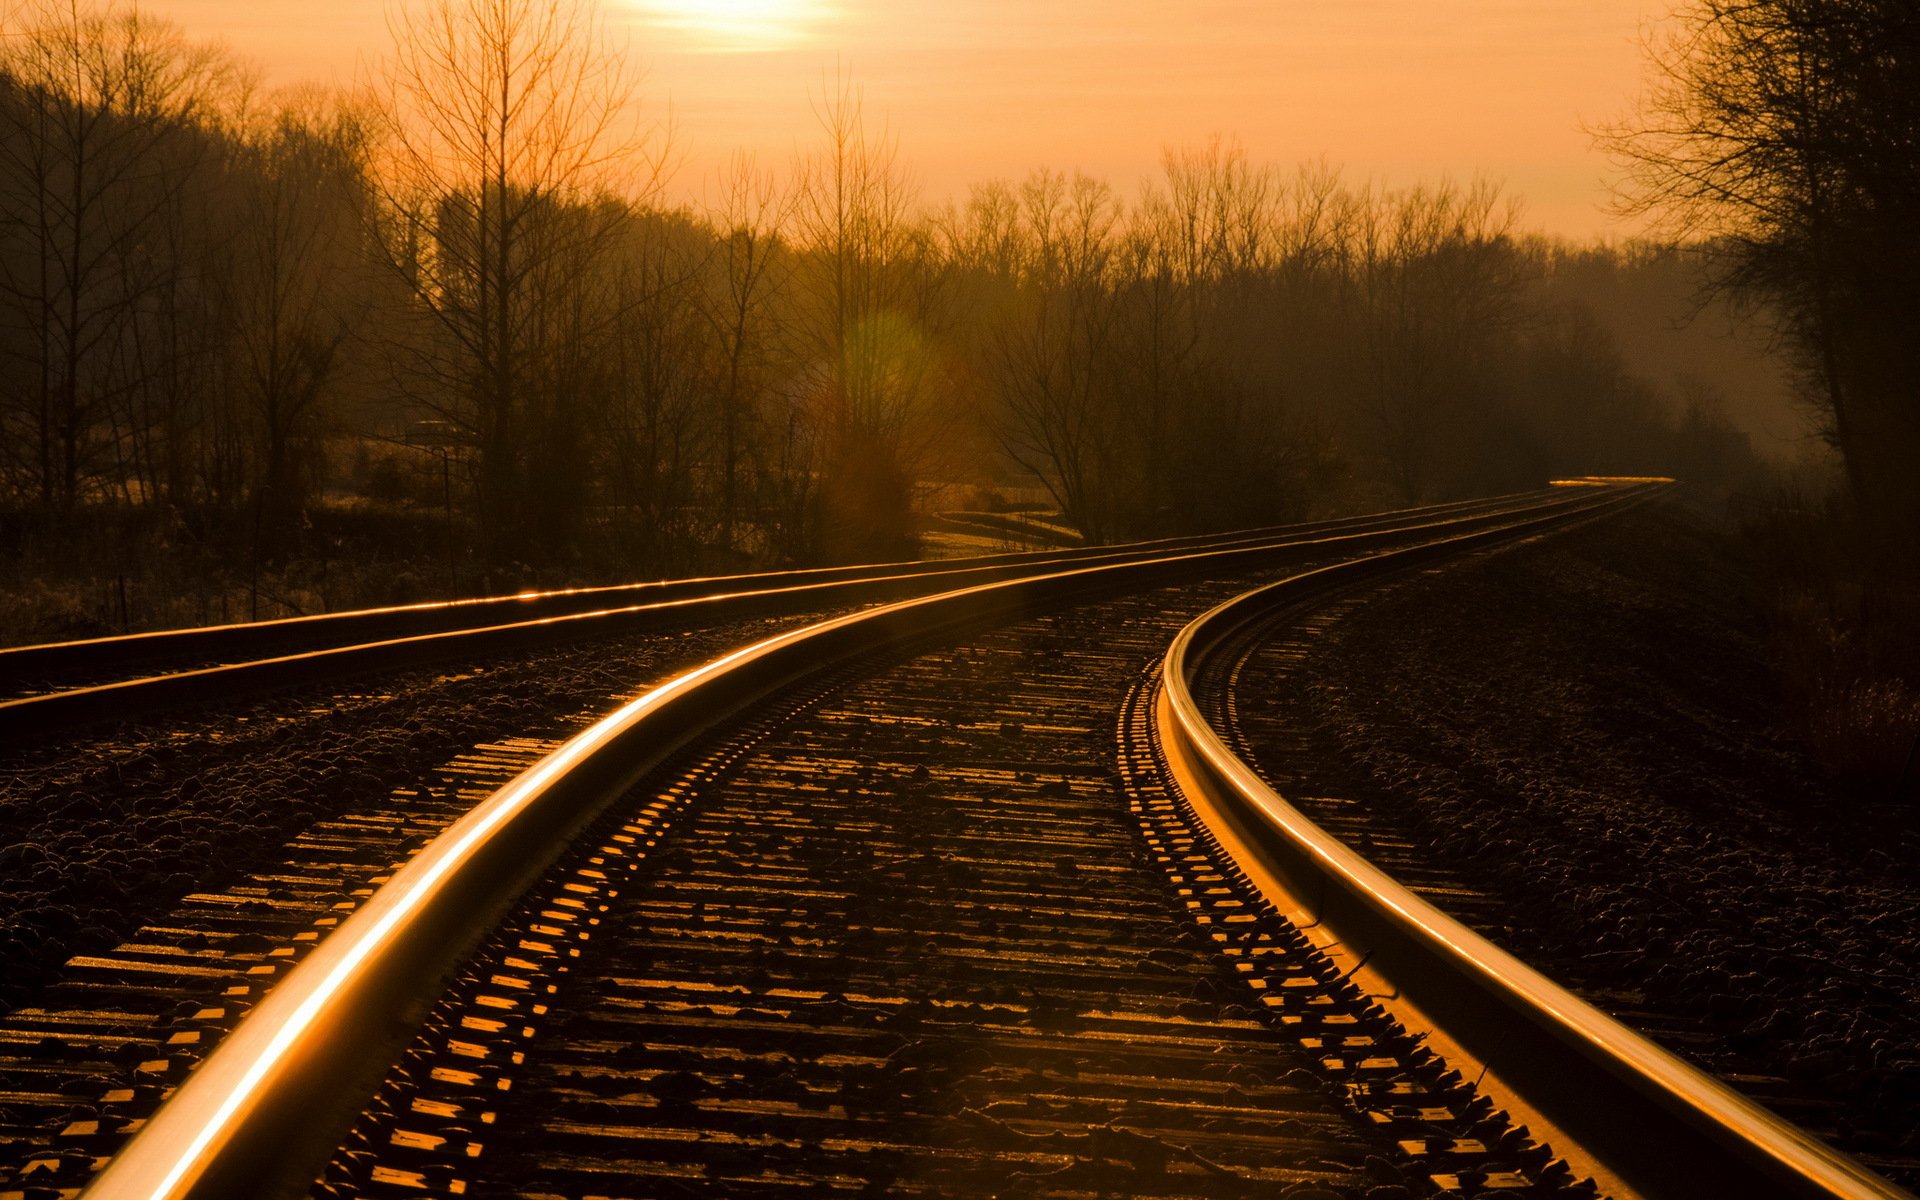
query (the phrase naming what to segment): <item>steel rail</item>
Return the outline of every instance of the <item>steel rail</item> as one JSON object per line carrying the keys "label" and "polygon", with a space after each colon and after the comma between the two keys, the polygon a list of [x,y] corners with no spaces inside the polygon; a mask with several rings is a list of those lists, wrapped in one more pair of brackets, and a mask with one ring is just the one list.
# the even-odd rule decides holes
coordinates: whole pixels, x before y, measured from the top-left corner
{"label": "steel rail", "polygon": [[[1204,550],[1006,579],[872,608],[766,638],[662,684],[603,719],[474,808],[423,849],[309,954],[211,1054],[85,1191],[89,1200],[235,1200],[269,1194],[318,1170],[293,1149],[352,1115],[329,1108],[329,1102],[356,1104],[373,1085],[363,1078],[365,1063],[390,1045],[389,1035],[560,851],[574,833],[639,778],[682,746],[793,683],[864,655],[1097,594],[1264,565],[1293,542]],[[1542,513],[1573,516],[1619,502],[1615,494],[1569,496],[1482,521],[1475,538],[1535,528]]]}
{"label": "steel rail", "polygon": [[1493,506],[1517,496],[1480,498],[1344,518],[1104,546],[1046,549],[945,560],[924,560],[640,582],[414,604],[0,648],[0,690],[59,682],[81,674],[154,668],[172,663],[212,661],[241,655],[282,656],[326,646],[376,641],[716,594],[778,589],[802,583],[911,576],[950,566],[1030,565],[1121,552],[1150,552],[1205,545],[1232,539],[1336,531],[1391,519]]}
{"label": "steel rail", "polygon": [[1431,559],[1435,548],[1428,545],[1310,571],[1224,602],[1187,625],[1172,643],[1164,661],[1155,723],[1171,772],[1182,791],[1279,907],[1340,953],[1417,1035],[1425,1028],[1487,1068],[1495,1084],[1574,1141],[1555,1151],[1651,1200],[1763,1196],[1783,1200],[1912,1200],[1910,1194],[1617,1022],[1412,893],[1288,803],[1227,746],[1202,713],[1190,686],[1211,652],[1276,608],[1312,599]]}
{"label": "steel rail", "polygon": [[[668,626],[692,616],[721,619],[797,610],[808,605],[887,600],[937,587],[988,581],[1048,570],[1067,563],[1119,563],[1168,553],[1165,544],[1148,543],[1153,549],[1103,547],[1011,561],[954,560],[958,565],[923,563],[918,571],[862,575],[834,569],[834,579],[772,585],[791,576],[759,576],[745,590],[708,592],[616,608],[593,609],[321,648],[0,701],[0,736],[27,737],[209,703],[230,702],[236,694],[307,685],[374,672],[417,667],[455,658],[518,651],[581,633],[629,633]],[[1276,535],[1301,551],[1403,538],[1408,530],[1492,519],[1523,505],[1566,493],[1533,493],[1281,529],[1266,535],[1235,533],[1177,540],[1173,549],[1273,545]]]}

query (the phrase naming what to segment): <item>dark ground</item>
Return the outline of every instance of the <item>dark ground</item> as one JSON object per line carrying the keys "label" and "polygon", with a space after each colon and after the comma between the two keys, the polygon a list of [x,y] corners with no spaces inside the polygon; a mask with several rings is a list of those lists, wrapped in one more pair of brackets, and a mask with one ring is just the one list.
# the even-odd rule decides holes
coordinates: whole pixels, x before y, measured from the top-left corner
{"label": "dark ground", "polygon": [[1525,959],[1905,1183],[1920,1186],[1920,803],[1868,803],[1841,790],[1789,735],[1763,649],[1755,576],[1703,508],[1670,499],[1594,527],[1401,582],[1345,605],[1304,666],[1282,678],[1273,658],[1256,658],[1246,687],[1262,699],[1263,718],[1303,727],[1339,764],[1358,798],[1383,807],[1434,854],[1505,900],[1504,928],[1489,931]]}

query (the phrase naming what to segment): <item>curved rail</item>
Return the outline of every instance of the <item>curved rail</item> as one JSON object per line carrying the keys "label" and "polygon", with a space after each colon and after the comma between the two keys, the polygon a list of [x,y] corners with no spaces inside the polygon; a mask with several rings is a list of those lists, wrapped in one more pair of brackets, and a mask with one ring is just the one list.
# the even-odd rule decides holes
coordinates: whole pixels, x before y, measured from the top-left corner
{"label": "curved rail", "polygon": [[[447,971],[579,829],[626,787],[681,746],[785,686],[863,655],[1101,592],[1264,565],[1295,543],[1283,541],[1251,547],[1198,551],[1003,580],[881,606],[773,636],[688,672],[641,696],[582,733],[463,817],[418,854],[299,965],[200,1066],[85,1193],[92,1200],[217,1200],[271,1194],[270,1181],[297,1180],[306,1160],[295,1150],[343,1115],[327,1111],[328,1098],[365,1086],[364,1064],[390,1045],[389,1036],[420,995]],[[1475,522],[1474,540],[1533,529],[1544,519],[1567,519],[1620,502],[1619,494],[1585,492]]]}
{"label": "curved rail", "polygon": [[1030,566],[1117,553],[1145,553],[1284,534],[1303,536],[1361,528],[1388,520],[1464,511],[1514,502],[1518,495],[1449,502],[1383,513],[1230,532],[1151,540],[1117,545],[1013,552],[949,560],[926,560],[639,582],[417,604],[0,648],[0,692],[72,679],[75,675],[105,671],[149,670],[184,662],[205,662],[244,655],[284,656],[329,646],[378,641],[718,595],[783,589],[803,584],[908,577],[956,567]]}
{"label": "curved rail", "polygon": [[[494,622],[248,660],[0,701],[0,734],[27,736],[209,702],[227,702],[238,692],[309,685],[365,672],[410,668],[454,658],[522,650],[576,633],[620,634],[663,627],[695,614],[711,620],[796,610],[807,605],[880,601],[945,587],[1003,579],[1069,565],[1131,562],[1182,550],[1287,545],[1304,552],[1332,547],[1357,547],[1406,536],[1413,529],[1459,525],[1494,518],[1546,496],[1566,496],[1549,490],[1278,529],[1266,534],[1242,532],[1037,555],[997,556],[876,568],[833,568],[826,571],[738,577],[746,585],[735,588],[726,580],[687,580],[638,588],[673,588],[672,596],[622,607],[589,609]],[[236,626],[207,632],[243,634],[256,626]],[[569,601],[590,592],[557,594]]]}
{"label": "curved rail", "polygon": [[1225,602],[1189,624],[1172,643],[1164,662],[1156,723],[1173,776],[1204,817],[1221,823],[1249,875],[1260,881],[1276,905],[1333,942],[1383,994],[1396,994],[1413,1031],[1430,1024],[1490,1070],[1500,1084],[1578,1143],[1554,1149],[1586,1157],[1632,1192],[1649,1198],[1756,1197],[1884,1200],[1909,1194],[1605,1015],[1413,894],[1290,805],[1232,752],[1205,719],[1189,687],[1211,649],[1275,608],[1424,561],[1433,549],[1420,547],[1308,572]]}

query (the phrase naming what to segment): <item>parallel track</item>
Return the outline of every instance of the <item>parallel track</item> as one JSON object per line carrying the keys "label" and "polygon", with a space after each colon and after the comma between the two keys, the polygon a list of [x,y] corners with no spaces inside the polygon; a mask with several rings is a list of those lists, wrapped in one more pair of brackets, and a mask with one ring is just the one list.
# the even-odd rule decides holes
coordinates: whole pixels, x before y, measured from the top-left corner
{"label": "parallel track", "polygon": [[75,1189],[91,1175],[311,946],[329,933],[416,852],[487,796],[559,746],[553,739],[518,738],[472,747],[382,802],[316,822],[281,848],[274,866],[221,890],[189,893],[109,952],[76,957],[66,964],[64,978],[30,1005],[0,1016],[0,1200],[21,1200],[25,1188]]}
{"label": "parallel track", "polygon": [[166,673],[420,635],[518,624],[528,621],[828,583],[867,582],[999,567],[1025,569],[1113,554],[1158,552],[1264,538],[1329,536],[1402,522],[1420,515],[1439,517],[1512,503],[1514,496],[1443,503],[1386,513],[1116,545],[1031,550],[940,560],[911,561],[667,580],[543,591],[119,635],[55,643],[0,647],[0,698],[12,699]]}
{"label": "parallel track", "polygon": [[[1194,685],[1203,712],[1238,757],[1325,831],[1358,851],[1417,895],[1499,944],[1514,921],[1507,899],[1491,892],[1440,853],[1399,815],[1361,798],[1365,791],[1343,768],[1336,754],[1308,731],[1281,722],[1267,709],[1270,699],[1255,682],[1286,675],[1313,655],[1327,629],[1376,595],[1377,587],[1366,583],[1349,592],[1328,592],[1272,613],[1222,639],[1208,655]],[[1706,1038],[1698,1025],[1653,1012],[1623,1007],[1607,1004],[1619,1019],[1671,1046]],[[1784,1093],[1755,1095],[1771,1106],[1789,1112],[1794,1097]],[[1424,569],[1435,574],[1458,565],[1450,563]],[[1600,1005],[1611,997],[1585,996]]]}
{"label": "parallel track", "polygon": [[1172,553],[1289,543],[1311,554],[1330,542],[1360,548],[1395,536],[1409,524],[1469,520],[1548,493],[1467,501],[1339,520],[1116,546],[663,582],[545,593],[23,647],[0,649],[0,687],[17,693],[0,701],[0,735],[23,738],[197,705],[230,703],[236,694],[320,683],[409,667],[526,650],[564,639],[679,628],[692,621],[804,611],[832,604],[868,603],[1078,566],[1139,561]]}
{"label": "parallel track", "polygon": [[811,700],[800,713],[706,753],[643,794],[526,904],[469,968],[352,1136],[320,1194],[405,1195],[413,1184],[491,1194],[784,1196],[798,1194],[990,1195],[1021,1187],[1027,1194],[1228,1195],[1248,1186],[1356,1179],[1372,1147],[1253,1009],[1254,998],[1180,917],[1173,887],[1147,863],[1110,782],[1109,698],[1165,631],[1168,603],[1194,604],[1193,588],[1027,623],[891,666]]}
{"label": "parallel track", "polygon": [[[1264,781],[1316,824],[1369,859],[1418,896],[1497,944],[1529,940],[1532,915],[1460,868],[1458,854],[1441,850],[1434,844],[1435,825],[1420,810],[1418,793],[1390,798],[1352,771],[1326,734],[1295,724],[1301,706],[1282,702],[1292,677],[1322,646],[1327,630],[1393,587],[1420,586],[1418,578],[1402,578],[1383,587],[1375,580],[1344,594],[1331,591],[1273,611],[1218,640],[1196,673],[1194,690],[1202,711],[1234,752]],[[1567,986],[1582,999],[1686,1058],[1711,1061],[1725,1041],[1725,1031],[1701,1014],[1681,1012],[1649,999],[1643,991],[1618,986],[1584,987],[1570,981]],[[1834,1102],[1782,1074],[1703,1067],[1771,1111],[1828,1140],[1834,1140]],[[1580,976],[1582,961],[1561,956],[1544,969]],[[1861,1156],[1871,1168],[1892,1173],[1911,1164]],[[1431,575],[1457,566],[1451,563],[1418,572]]]}

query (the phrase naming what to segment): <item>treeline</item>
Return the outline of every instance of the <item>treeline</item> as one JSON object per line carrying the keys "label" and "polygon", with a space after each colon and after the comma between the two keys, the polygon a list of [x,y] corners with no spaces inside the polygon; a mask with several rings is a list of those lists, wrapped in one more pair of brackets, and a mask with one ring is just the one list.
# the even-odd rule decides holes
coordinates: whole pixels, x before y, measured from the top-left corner
{"label": "treeline", "polygon": [[[132,9],[47,6],[0,51],[0,495],[16,546],[46,557],[99,528],[103,570],[196,554],[208,595],[245,589],[248,613],[369,599],[288,582],[301,563],[358,554],[409,560],[423,590],[913,554],[918,515],[958,492],[1041,495],[1093,539],[1189,531],[1528,486],[1560,473],[1662,473],[1723,477],[1748,465],[1710,387],[1634,378],[1581,293],[1672,270],[1674,250],[1577,249],[1518,233],[1514,206],[1491,184],[1353,187],[1326,166],[1276,170],[1221,142],[1166,155],[1162,172],[1128,200],[1103,181],[1052,171],[977,187],[963,204],[919,206],[908,170],[844,83],[818,98],[820,143],[780,173],[740,159],[714,183],[708,209],[663,204],[661,151],[632,128],[629,84],[590,7],[565,0],[441,0],[410,11],[376,90],[349,98],[307,91],[263,101],[231,61]],[[114,623],[155,619],[129,609],[122,580]]]}

